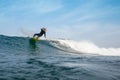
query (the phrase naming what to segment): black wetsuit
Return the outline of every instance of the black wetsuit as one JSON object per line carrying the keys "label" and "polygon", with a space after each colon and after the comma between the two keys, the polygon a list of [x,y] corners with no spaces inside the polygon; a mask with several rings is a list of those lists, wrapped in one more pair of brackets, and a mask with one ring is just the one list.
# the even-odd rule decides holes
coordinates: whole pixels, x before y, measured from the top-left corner
{"label": "black wetsuit", "polygon": [[42,28],[40,33],[33,34],[35,35],[32,37],[36,37],[34,36],[41,37],[44,33],[44,37],[46,37],[46,33]]}

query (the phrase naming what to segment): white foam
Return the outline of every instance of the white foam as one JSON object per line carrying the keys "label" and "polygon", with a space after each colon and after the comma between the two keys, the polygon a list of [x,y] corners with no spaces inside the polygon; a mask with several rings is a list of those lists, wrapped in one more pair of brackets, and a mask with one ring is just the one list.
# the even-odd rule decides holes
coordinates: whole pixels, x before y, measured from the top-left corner
{"label": "white foam", "polygon": [[53,42],[53,45],[58,48],[66,50],[67,48],[67,51],[69,47],[69,50],[72,49],[76,51],[81,53],[96,54],[102,55],[115,56],[120,56],[120,48],[101,48],[94,44],[94,43],[87,41],[80,41],[66,40],[54,40],[57,42]]}

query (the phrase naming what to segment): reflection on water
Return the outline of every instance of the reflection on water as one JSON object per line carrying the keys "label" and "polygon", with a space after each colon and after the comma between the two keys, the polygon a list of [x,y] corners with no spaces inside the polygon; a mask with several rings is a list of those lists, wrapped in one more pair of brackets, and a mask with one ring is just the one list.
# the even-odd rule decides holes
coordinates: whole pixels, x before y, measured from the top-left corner
{"label": "reflection on water", "polygon": [[36,43],[32,38],[30,39],[29,40],[29,45],[31,49],[35,49],[36,47]]}

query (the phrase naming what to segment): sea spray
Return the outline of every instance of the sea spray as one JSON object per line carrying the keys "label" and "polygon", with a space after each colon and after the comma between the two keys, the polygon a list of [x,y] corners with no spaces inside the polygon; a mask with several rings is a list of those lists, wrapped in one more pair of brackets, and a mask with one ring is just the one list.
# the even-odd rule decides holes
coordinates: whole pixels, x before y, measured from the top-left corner
{"label": "sea spray", "polygon": [[89,41],[80,41],[66,40],[53,40],[55,41],[51,40],[52,43],[50,44],[53,45],[55,47],[59,48],[60,49],[67,50],[67,52],[69,47],[69,51],[70,50],[82,53],[96,54],[100,55],[115,56],[120,56],[120,48],[101,48],[96,45],[93,43]]}

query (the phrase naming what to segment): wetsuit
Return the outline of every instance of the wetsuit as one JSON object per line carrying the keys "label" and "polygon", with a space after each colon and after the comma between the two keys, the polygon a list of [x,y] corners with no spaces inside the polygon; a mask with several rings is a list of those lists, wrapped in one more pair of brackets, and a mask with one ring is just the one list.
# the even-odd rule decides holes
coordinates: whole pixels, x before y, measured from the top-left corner
{"label": "wetsuit", "polygon": [[46,37],[46,33],[42,28],[40,33],[33,34],[35,35],[32,37],[36,37],[34,36],[41,37],[44,33],[44,37]]}

